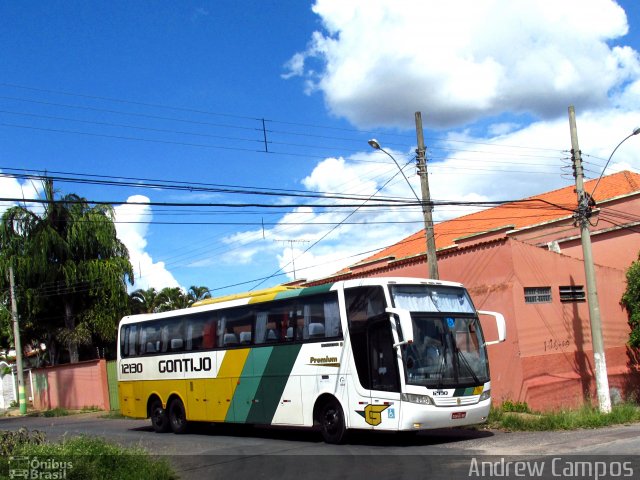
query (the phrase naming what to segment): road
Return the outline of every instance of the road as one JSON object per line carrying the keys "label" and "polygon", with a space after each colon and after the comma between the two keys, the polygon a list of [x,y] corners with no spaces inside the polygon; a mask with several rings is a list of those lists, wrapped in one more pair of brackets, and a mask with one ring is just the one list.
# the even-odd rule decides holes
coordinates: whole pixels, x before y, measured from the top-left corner
{"label": "road", "polygon": [[[458,478],[481,477],[480,462],[492,463],[493,473],[500,473],[509,461],[544,462],[547,476],[534,475],[528,478],[556,478],[561,471],[572,473],[574,461],[601,462],[607,469],[624,465],[627,469],[607,471],[611,476],[591,475],[563,478],[607,478],[624,477],[632,468],[635,479],[640,477],[640,424],[599,429],[553,432],[509,432],[463,429],[443,429],[412,435],[357,433],[351,436],[345,445],[326,445],[318,433],[306,430],[286,430],[237,426],[217,426],[201,425],[184,435],[153,433],[149,421],[103,418],[100,414],[92,413],[61,417],[0,417],[0,430],[16,430],[21,427],[45,432],[50,441],[78,435],[96,436],[125,445],[139,445],[155,455],[167,456],[182,479],[231,478],[237,480],[248,478],[293,478],[297,479],[366,478]],[[559,470],[565,463],[570,466]]]}

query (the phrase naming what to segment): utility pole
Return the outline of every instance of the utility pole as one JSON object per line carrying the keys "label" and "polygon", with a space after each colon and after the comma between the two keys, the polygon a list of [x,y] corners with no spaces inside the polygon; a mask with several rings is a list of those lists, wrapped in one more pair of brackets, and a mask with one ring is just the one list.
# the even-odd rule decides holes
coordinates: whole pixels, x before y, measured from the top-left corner
{"label": "utility pole", "polygon": [[303,240],[283,239],[281,240],[274,240],[277,242],[289,243],[291,251],[292,259],[292,265],[294,277],[294,280],[297,280],[296,276],[295,261],[294,251],[293,247],[294,243],[309,243],[310,241]]}
{"label": "utility pole", "polygon": [[591,331],[593,353],[594,357],[596,387],[600,411],[605,414],[611,412],[611,403],[608,380],[600,312],[593,259],[591,240],[589,228],[589,218],[591,214],[592,202],[590,195],[586,194],[584,190],[583,172],[581,158],[581,154],[578,143],[577,130],[575,118],[575,110],[573,106],[569,106],[569,116],[573,161],[578,207],[574,216],[580,229],[583,253]]}
{"label": "utility pole", "polygon": [[14,345],[16,353],[16,362],[18,385],[18,397],[20,413],[23,415],[27,413],[27,409],[24,384],[24,378],[22,358],[22,352],[17,306],[15,294],[15,284],[13,266],[9,266],[9,273],[10,290],[14,337]]}
{"label": "utility pole", "polygon": [[417,138],[417,150],[416,148],[418,167],[418,174],[420,178],[422,198],[422,206],[425,229],[427,260],[429,271],[429,278],[439,280],[439,275],[437,261],[435,240],[432,215],[433,207],[431,202],[426,163],[426,149],[424,143],[421,112],[415,112],[415,119]]}

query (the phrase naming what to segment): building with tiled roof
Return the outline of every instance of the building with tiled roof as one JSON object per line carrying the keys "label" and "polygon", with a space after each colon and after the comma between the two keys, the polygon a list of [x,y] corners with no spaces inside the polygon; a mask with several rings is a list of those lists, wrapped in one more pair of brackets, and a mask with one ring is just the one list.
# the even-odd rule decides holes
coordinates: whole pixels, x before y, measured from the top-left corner
{"label": "building with tiled roof", "polygon": [[[563,188],[442,222],[434,226],[434,230],[440,279],[461,282],[467,286],[478,309],[501,311],[507,319],[508,339],[506,343],[489,347],[494,401],[524,401],[534,408],[544,409],[578,405],[594,399],[593,357],[580,233],[574,222],[573,215],[577,202],[574,186]],[[638,379],[634,377],[627,345],[629,330],[626,313],[619,303],[626,286],[625,270],[637,259],[640,248],[640,175],[626,171],[602,177],[593,197],[596,203],[590,218],[592,243],[610,386],[623,396],[638,388]],[[387,276],[424,277],[428,275],[425,234],[422,230],[326,279],[309,282],[310,285],[352,278]],[[585,183],[585,192],[592,192],[596,182],[589,181]],[[494,335],[491,326],[487,325],[486,337]]]}

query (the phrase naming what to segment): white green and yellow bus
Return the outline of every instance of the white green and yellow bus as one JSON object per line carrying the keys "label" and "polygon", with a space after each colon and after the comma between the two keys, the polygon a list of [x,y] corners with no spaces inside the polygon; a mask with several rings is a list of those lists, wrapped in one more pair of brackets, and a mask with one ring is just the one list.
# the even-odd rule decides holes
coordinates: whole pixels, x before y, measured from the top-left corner
{"label": "white green and yellow bus", "polygon": [[[341,443],[347,429],[410,431],[484,423],[489,413],[491,387],[486,346],[505,340],[505,319],[496,312],[477,312],[467,291],[459,283],[411,278],[369,278],[304,288],[282,287],[202,301],[189,309],[124,317],[120,323],[118,345],[118,375],[121,412],[131,418],[150,418],[155,432],[186,432],[189,422],[215,422],[304,427],[319,427],[326,442]],[[485,342],[478,314],[494,315],[497,323],[498,341]]]}

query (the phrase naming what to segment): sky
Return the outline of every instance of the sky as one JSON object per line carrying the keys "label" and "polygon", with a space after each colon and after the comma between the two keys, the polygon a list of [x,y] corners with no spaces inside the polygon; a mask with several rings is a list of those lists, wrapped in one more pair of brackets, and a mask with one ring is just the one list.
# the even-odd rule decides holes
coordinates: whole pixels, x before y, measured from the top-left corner
{"label": "sky", "polygon": [[[433,213],[436,223],[472,211],[480,206],[450,206],[446,202],[493,202],[519,199],[573,184],[567,107],[575,105],[579,141],[587,178],[599,178],[615,146],[640,125],[640,6],[636,0],[451,0],[447,2],[412,0],[251,0],[129,2],[45,1],[0,2],[0,199],[0,211],[24,201],[40,196],[39,175],[51,176],[60,195],[75,193],[91,201],[113,203],[118,236],[128,248],[136,279],[131,289],[202,285],[219,295],[262,288],[297,279],[327,276],[423,228],[421,209],[411,202],[421,190],[415,166],[416,133],[415,112],[422,112],[431,197],[438,204]],[[615,153],[604,174],[625,170],[640,173],[640,136],[629,138]],[[366,141],[375,137],[387,153],[373,150]]]}

